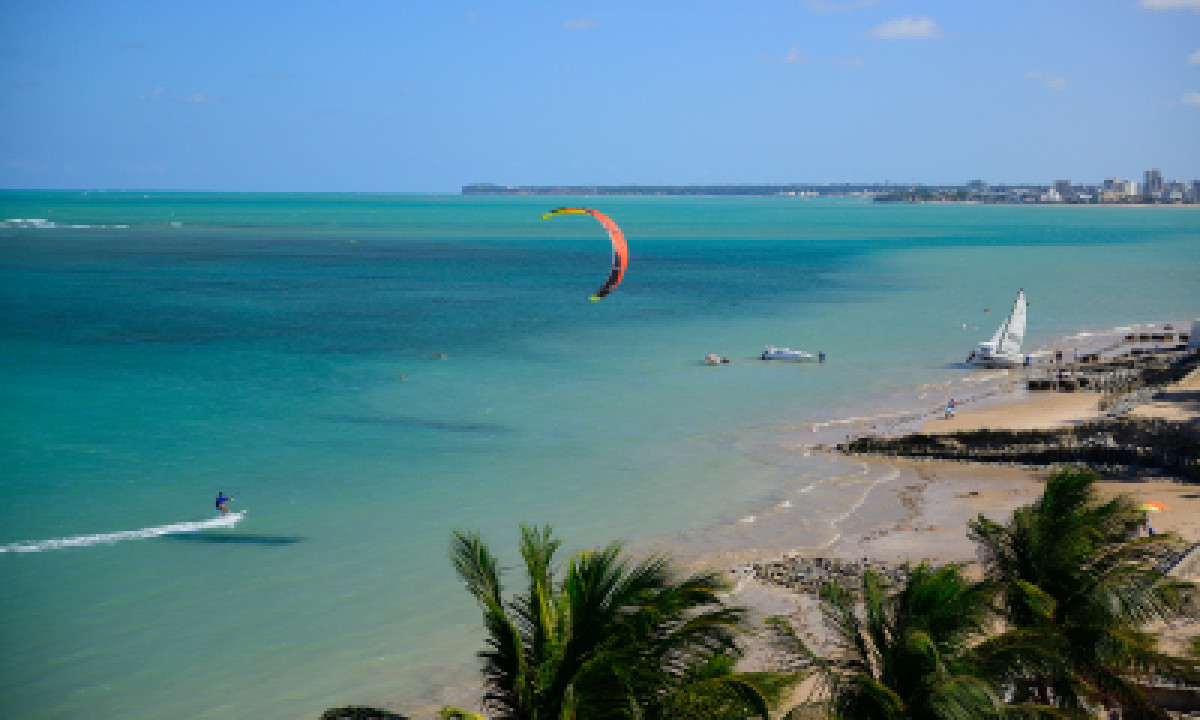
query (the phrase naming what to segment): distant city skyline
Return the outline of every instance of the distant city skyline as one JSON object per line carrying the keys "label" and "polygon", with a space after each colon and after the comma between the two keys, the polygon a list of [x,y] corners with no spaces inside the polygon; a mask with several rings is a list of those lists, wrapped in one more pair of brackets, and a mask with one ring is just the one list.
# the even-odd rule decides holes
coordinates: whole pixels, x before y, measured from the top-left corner
{"label": "distant city skyline", "polygon": [[476,183],[463,186],[462,195],[675,195],[720,196],[856,197],[886,201],[928,201],[1018,203],[1200,203],[1200,179],[1189,182],[1164,179],[1159,169],[1153,168],[1143,173],[1144,181],[1140,183],[1119,177],[1109,177],[1100,182],[1077,182],[1067,179],[1032,183],[992,184],[982,179],[961,183],[940,184],[873,182],[763,184],[759,183],[696,185],[509,185],[489,183]]}
{"label": "distant city skyline", "polygon": [[946,0],[796,0],[735,6],[714,0],[647,2],[624,0],[581,6],[519,0],[499,6],[471,2],[411,3],[371,0],[350,3],[213,0],[202,4],[123,0],[109,2],[10,0],[0,22],[0,188],[257,191],[454,192],[471,183],[530,185],[679,185],[889,182],[895,185],[952,185],[982,179],[994,185],[1143,179],[1148,168],[1159,168],[1164,182],[1200,180],[1200,0],[1078,0],[963,3]]}

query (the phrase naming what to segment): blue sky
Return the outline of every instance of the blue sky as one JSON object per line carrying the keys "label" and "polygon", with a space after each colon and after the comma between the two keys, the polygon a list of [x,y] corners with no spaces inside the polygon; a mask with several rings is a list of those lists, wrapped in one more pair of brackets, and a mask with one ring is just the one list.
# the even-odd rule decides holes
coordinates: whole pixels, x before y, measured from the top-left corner
{"label": "blue sky", "polygon": [[455,192],[464,184],[690,184],[884,181],[911,183],[1099,181],[1111,176],[1140,180],[1145,169],[1158,166],[1168,180],[1200,180],[1200,0],[811,0],[552,2],[175,0],[0,0],[0,188]]}

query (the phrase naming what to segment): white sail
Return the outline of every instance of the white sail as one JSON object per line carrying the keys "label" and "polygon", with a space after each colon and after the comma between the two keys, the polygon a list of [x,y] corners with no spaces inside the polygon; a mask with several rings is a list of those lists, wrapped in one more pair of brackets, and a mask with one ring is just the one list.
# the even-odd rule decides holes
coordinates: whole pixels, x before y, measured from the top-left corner
{"label": "white sail", "polygon": [[1020,290],[1011,312],[998,334],[997,352],[1004,355],[1014,356],[1020,354],[1026,327],[1026,311],[1027,305],[1023,290]]}
{"label": "white sail", "polygon": [[979,347],[968,356],[967,362],[973,365],[989,367],[1011,367],[1022,363],[1021,348],[1024,338],[1026,327],[1027,302],[1022,288],[1019,293],[1009,314],[1000,325],[990,340],[980,343]]}

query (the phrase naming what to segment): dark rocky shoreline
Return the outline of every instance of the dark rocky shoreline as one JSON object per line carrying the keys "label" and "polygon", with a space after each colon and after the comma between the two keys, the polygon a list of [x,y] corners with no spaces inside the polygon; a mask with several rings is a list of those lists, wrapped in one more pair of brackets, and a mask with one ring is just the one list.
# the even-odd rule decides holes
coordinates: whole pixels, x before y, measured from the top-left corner
{"label": "dark rocky shoreline", "polygon": [[1020,465],[1042,467],[1070,464],[1084,465],[1104,474],[1149,475],[1200,483],[1200,426],[1192,422],[1181,422],[1158,419],[1107,418],[1064,428],[1037,430],[977,430],[943,434],[914,434],[897,437],[862,437],[839,444],[836,449],[844,453]]}
{"label": "dark rocky shoreline", "polygon": [[794,556],[776,560],[754,563],[750,567],[755,577],[762,582],[787,588],[798,592],[816,594],[826,582],[835,581],[855,594],[861,591],[864,570],[871,569],[887,578],[891,583],[900,584],[906,581],[910,569],[909,565],[865,558],[858,560],[847,560],[838,558]]}
{"label": "dark rocky shoreline", "polygon": [[[1032,466],[1041,468],[1071,464],[1084,465],[1106,475],[1135,475],[1200,483],[1200,422],[1128,417],[1129,411],[1139,405],[1164,396],[1164,388],[1193,372],[1200,363],[1200,354],[1190,353],[1150,356],[1113,365],[1063,367],[1053,380],[1057,388],[1071,392],[1091,390],[1104,393],[1105,418],[1059,428],[1024,430],[984,429],[946,433],[917,433],[900,436],[861,436],[835,445],[841,453]],[[1030,380],[1030,386],[1046,383],[1046,379]]]}

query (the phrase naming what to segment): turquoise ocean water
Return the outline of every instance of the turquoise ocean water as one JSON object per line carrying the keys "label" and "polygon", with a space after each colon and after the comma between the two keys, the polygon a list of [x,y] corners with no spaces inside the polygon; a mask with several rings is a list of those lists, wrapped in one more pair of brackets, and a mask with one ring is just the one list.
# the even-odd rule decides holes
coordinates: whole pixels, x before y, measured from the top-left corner
{"label": "turquoise ocean water", "polygon": [[[476,681],[473,654],[481,646],[477,613],[446,560],[451,529],[479,529],[513,564],[518,523],[551,523],[572,550],[614,540],[718,554],[728,542],[761,549],[822,546],[860,495],[832,469],[787,451],[804,425],[863,413],[933,409],[973,374],[957,364],[975,343],[988,337],[1022,286],[1030,299],[1030,347],[1078,330],[1200,316],[1200,208],[920,206],[787,199],[527,198],[0,192],[0,284],[0,648],[0,716],[36,718],[311,718],[335,703],[378,704],[413,713]],[[599,304],[586,301],[608,272],[609,248],[601,227],[587,217],[538,218],[559,204],[588,204],[611,215],[626,231],[632,255],[624,286]],[[236,526],[160,534],[163,527],[211,521],[218,489],[247,514]],[[766,343],[826,352],[827,364],[781,365],[755,360]],[[739,519],[794,498],[789,514],[751,533]],[[730,357],[730,365],[708,368],[699,361],[709,352]]]}

